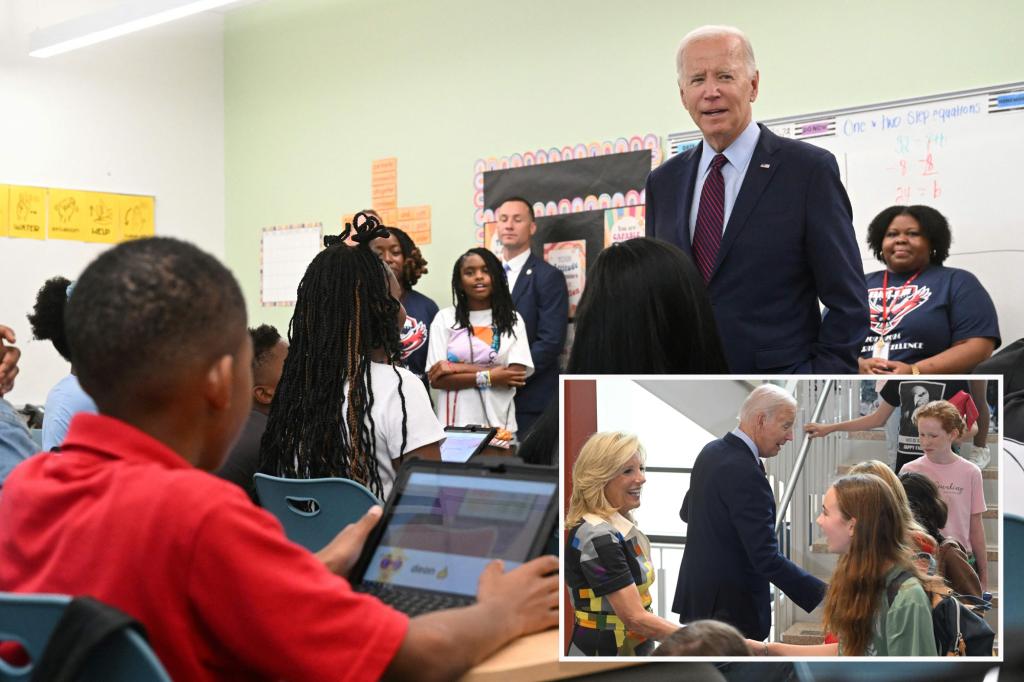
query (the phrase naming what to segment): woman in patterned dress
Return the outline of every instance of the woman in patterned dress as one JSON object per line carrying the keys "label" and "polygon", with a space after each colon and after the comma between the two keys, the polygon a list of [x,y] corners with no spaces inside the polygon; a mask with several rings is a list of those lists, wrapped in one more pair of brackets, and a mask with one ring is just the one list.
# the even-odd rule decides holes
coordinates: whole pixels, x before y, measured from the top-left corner
{"label": "woman in patterned dress", "polygon": [[565,560],[565,576],[574,612],[574,624],[569,655],[629,656],[650,654],[655,642],[667,638],[680,626],[657,616],[651,611],[651,588],[654,578],[648,539],[633,522],[631,511],[639,507],[641,490],[645,480],[644,470],[645,452],[634,435],[611,432],[593,434],[584,445],[573,468],[573,489],[566,521],[569,531]]}

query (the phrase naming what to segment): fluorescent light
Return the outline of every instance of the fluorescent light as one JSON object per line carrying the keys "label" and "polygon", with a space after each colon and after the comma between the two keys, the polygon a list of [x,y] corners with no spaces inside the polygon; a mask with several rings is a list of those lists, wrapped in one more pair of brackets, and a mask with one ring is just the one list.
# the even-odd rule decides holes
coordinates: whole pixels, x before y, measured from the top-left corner
{"label": "fluorescent light", "polygon": [[108,10],[70,20],[32,32],[30,43],[31,47],[30,56],[44,58],[60,54],[90,45],[230,4],[239,0],[130,0]]}

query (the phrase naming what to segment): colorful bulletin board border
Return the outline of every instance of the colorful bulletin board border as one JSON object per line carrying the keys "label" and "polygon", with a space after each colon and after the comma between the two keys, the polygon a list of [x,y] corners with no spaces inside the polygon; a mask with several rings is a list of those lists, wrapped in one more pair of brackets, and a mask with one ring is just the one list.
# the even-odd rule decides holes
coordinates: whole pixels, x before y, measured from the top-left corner
{"label": "colorful bulletin board border", "polygon": [[90,242],[112,244],[155,235],[155,196],[121,194],[31,186],[0,184],[0,237]]}
{"label": "colorful bulletin board border", "polygon": [[[650,133],[644,136],[620,137],[613,141],[582,143],[576,145],[533,150],[502,157],[494,157],[476,160],[474,167],[474,221],[478,229],[478,240],[483,241],[482,227],[487,223],[495,221],[494,212],[484,207],[484,172],[509,169],[635,151],[650,150],[652,158],[652,169],[661,163],[663,156],[660,136]],[[631,191],[625,194],[620,193],[581,197],[565,197],[557,201],[539,202],[534,205],[534,212],[539,217],[561,214],[638,205],[645,203],[644,191]]]}
{"label": "colorful bulletin board border", "polygon": [[321,222],[272,226],[263,228],[260,241],[260,285],[261,305],[265,307],[281,307],[295,305],[298,286],[309,264],[323,248],[323,227]]}

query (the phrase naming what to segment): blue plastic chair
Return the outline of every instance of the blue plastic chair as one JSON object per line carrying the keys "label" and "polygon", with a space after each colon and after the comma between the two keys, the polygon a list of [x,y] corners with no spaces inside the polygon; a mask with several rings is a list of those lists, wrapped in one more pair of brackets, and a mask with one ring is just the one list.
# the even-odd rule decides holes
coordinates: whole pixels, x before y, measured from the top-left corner
{"label": "blue plastic chair", "polygon": [[342,478],[302,479],[287,479],[258,473],[253,477],[261,505],[281,521],[286,537],[313,552],[323,549],[347,525],[360,519],[372,505],[383,504],[368,488],[354,481]]}
{"label": "blue plastic chair", "polygon": [[[1004,573],[999,606],[1003,613],[1004,622],[1003,626],[1006,631],[1024,632],[1024,518],[1015,514],[1004,513],[1004,538],[1000,560],[1004,562]],[[1008,639],[1004,639],[1004,646],[1006,646]]]}
{"label": "blue plastic chair", "polygon": [[[71,598],[65,595],[41,594],[20,594],[0,592],[0,641],[18,641],[27,652],[31,661],[39,660],[54,630]],[[86,663],[80,679],[86,682],[171,682],[170,678],[144,638],[131,629],[116,633],[97,647]],[[0,682],[28,682],[35,666],[31,665],[17,667],[0,660]]]}

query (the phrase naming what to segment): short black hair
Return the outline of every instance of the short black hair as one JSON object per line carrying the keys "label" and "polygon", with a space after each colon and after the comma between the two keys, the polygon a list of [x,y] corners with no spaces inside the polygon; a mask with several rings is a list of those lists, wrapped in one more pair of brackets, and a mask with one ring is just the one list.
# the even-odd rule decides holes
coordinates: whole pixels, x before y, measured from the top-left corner
{"label": "short black hair", "polygon": [[923,205],[895,205],[882,210],[869,224],[866,241],[878,261],[885,263],[882,251],[882,243],[889,226],[897,216],[906,215],[915,219],[920,226],[923,235],[928,239],[931,249],[928,262],[933,265],[941,265],[948,257],[952,239],[950,226],[946,218],[934,208]]}
{"label": "short black hair", "polygon": [[704,281],[690,258],[674,245],[658,240],[641,237],[614,244],[600,253],[588,270],[586,285],[575,316],[575,335],[567,366],[567,374],[618,374],[729,373]]}
{"label": "short black hair", "polygon": [[502,200],[495,205],[495,210],[505,203],[512,202],[519,202],[524,204],[528,209],[531,221],[535,222],[536,218],[533,206],[528,200],[521,196],[515,195],[506,198]]}
{"label": "short black hair", "polygon": [[246,312],[242,291],[232,274],[215,258],[190,243],[171,238],[157,237],[123,243],[99,255],[82,273],[66,306],[65,325],[73,363],[82,387],[100,406],[121,404],[136,397],[166,391],[185,367],[236,352],[245,332]]}
{"label": "short black hair", "polygon": [[67,290],[71,283],[66,277],[58,276],[47,280],[38,291],[32,313],[27,316],[30,323],[34,338],[38,340],[50,340],[60,355],[70,362],[71,358],[65,331],[64,314],[68,296]]}
{"label": "short black hair", "polygon": [[277,344],[282,338],[275,326],[266,324],[262,324],[253,328],[249,328],[249,333],[251,337],[253,345],[253,357],[252,366],[254,371],[265,361],[269,353]]}

